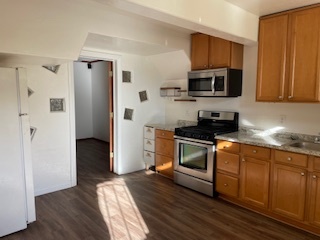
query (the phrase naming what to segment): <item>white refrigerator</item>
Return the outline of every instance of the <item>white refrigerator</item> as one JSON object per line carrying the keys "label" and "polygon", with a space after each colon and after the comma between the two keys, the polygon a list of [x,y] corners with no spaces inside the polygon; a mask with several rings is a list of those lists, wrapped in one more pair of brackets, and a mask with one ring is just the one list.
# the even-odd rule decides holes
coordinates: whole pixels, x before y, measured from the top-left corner
{"label": "white refrigerator", "polygon": [[0,68],[0,237],[26,228],[28,223],[35,221],[35,205],[34,190],[32,170],[31,147],[30,128],[28,112],[28,94],[26,74],[26,69],[4,68]]}

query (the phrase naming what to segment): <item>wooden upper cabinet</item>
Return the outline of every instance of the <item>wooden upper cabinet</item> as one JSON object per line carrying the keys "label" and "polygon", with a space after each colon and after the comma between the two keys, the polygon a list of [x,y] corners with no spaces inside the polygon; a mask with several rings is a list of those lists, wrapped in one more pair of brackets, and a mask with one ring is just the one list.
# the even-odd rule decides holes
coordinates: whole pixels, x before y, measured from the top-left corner
{"label": "wooden upper cabinet", "polygon": [[197,33],[191,35],[192,46],[191,47],[191,65],[192,70],[199,70],[206,69],[208,68],[209,50],[209,41],[210,37],[211,36],[203,34]]}
{"label": "wooden upper cabinet", "polygon": [[243,61],[243,45],[236,43],[223,39],[199,33],[191,34],[192,47],[191,52],[191,56],[192,70],[200,70],[225,67],[237,69],[242,69]]}
{"label": "wooden upper cabinet", "polygon": [[291,24],[290,34],[291,38],[290,59],[290,70],[288,99],[291,101],[308,102],[319,101],[319,90],[320,46],[320,7],[291,13]]}
{"label": "wooden upper cabinet", "polygon": [[279,101],[296,102],[319,102],[320,60],[320,7],[314,7],[301,10],[297,10],[282,14],[263,18],[260,20],[259,39],[258,68],[256,97],[257,101],[266,101],[275,102]]}
{"label": "wooden upper cabinet", "polygon": [[259,41],[258,64],[257,88],[256,97],[258,101],[282,101],[285,94],[285,78],[286,60],[287,36],[288,14],[260,20],[259,33]]}

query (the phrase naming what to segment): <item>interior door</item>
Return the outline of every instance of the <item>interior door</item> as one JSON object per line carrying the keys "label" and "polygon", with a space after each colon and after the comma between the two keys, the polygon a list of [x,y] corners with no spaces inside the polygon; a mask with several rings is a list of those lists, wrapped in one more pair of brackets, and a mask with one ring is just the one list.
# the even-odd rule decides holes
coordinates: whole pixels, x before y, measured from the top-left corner
{"label": "interior door", "polygon": [[1,111],[0,124],[0,187],[1,194],[0,201],[0,237],[27,228],[26,222],[27,220],[25,187],[23,161],[22,149],[21,142],[20,121],[18,109],[18,88],[16,80],[16,70],[0,68],[0,107]]}
{"label": "interior door", "polygon": [[108,68],[109,76],[108,74],[109,90],[109,108],[110,118],[109,125],[110,137],[109,141],[110,163],[110,171],[113,172],[114,170],[114,128],[113,129],[114,123],[114,118],[113,99],[113,62],[108,62]]}

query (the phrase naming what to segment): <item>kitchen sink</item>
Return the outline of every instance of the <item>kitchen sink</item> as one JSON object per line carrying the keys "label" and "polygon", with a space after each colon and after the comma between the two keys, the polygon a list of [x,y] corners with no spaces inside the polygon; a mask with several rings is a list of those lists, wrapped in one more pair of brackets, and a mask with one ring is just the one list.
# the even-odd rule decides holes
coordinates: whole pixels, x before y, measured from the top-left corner
{"label": "kitchen sink", "polygon": [[296,142],[287,144],[287,146],[299,148],[304,149],[318,151],[320,151],[320,143],[309,142],[303,141],[298,141],[300,142]]}

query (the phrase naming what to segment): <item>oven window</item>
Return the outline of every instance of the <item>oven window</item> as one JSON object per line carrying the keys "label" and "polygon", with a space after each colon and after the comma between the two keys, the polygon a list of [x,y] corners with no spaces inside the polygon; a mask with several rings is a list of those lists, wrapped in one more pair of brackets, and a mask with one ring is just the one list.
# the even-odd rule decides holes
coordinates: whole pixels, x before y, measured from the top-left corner
{"label": "oven window", "polygon": [[201,147],[193,145],[182,143],[180,143],[180,160],[179,165],[189,168],[196,169],[207,170],[207,159],[208,151],[206,147]]}

